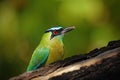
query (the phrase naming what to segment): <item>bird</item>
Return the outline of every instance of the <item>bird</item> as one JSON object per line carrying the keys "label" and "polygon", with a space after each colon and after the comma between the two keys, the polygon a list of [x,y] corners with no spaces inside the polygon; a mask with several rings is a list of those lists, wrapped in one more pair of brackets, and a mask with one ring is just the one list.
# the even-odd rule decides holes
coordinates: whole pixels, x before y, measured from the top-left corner
{"label": "bird", "polygon": [[63,40],[64,34],[74,29],[75,27],[73,26],[64,28],[62,27],[56,26],[58,27],[54,27],[47,29],[43,35],[39,45],[37,47],[34,51],[31,58],[29,63],[27,67],[27,70],[25,71],[30,71],[35,70],[42,66],[44,66],[56,61],[61,60],[63,59],[64,53],[64,47]]}

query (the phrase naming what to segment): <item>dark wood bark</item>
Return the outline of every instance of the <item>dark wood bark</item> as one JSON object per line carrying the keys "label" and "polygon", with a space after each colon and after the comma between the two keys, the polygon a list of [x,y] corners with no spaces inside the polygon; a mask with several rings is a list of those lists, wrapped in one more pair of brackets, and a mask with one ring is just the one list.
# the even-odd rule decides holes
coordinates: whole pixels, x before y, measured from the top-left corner
{"label": "dark wood bark", "polygon": [[113,41],[109,42],[107,46],[102,48],[98,49],[97,48],[86,54],[81,55],[77,55],[67,58],[66,59],[62,61],[58,61],[51,64],[47,66],[43,67],[40,68],[34,71],[26,72],[22,74],[15,77],[10,78],[10,80],[120,80],[120,75],[119,77],[120,71],[120,40],[116,41]]}

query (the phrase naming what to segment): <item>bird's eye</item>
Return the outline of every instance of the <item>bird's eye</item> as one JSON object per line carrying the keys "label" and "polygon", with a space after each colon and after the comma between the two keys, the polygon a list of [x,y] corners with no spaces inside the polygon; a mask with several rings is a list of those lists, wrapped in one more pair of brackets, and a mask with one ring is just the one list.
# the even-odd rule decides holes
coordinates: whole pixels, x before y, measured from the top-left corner
{"label": "bird's eye", "polygon": [[53,33],[54,35],[58,34],[58,31],[53,31]]}

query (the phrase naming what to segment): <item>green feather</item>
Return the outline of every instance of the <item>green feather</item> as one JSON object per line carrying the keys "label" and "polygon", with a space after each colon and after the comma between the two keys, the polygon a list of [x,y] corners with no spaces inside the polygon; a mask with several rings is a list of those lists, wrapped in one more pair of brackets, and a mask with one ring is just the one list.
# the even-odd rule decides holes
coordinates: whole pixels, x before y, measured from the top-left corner
{"label": "green feather", "polygon": [[44,64],[48,57],[49,50],[46,48],[38,48],[40,47],[36,48],[36,49],[33,54],[28,67],[27,70],[27,71],[34,70],[41,66],[43,64]]}

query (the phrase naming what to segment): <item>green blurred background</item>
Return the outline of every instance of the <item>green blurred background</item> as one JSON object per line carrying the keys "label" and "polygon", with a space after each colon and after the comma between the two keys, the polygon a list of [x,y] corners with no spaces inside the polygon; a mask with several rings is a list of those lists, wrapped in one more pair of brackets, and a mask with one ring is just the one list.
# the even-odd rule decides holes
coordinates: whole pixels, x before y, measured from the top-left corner
{"label": "green blurred background", "polygon": [[54,26],[61,26],[65,27],[70,26],[76,26],[76,29],[65,35],[64,39],[65,49],[65,57],[68,57],[73,55],[86,53],[95,48],[99,48],[103,46],[107,45],[108,42],[112,40],[116,40],[120,39],[120,0],[0,0],[0,80],[6,80],[11,77],[22,73],[25,72],[27,66],[33,51],[39,43],[40,40],[46,29],[51,27]]}

